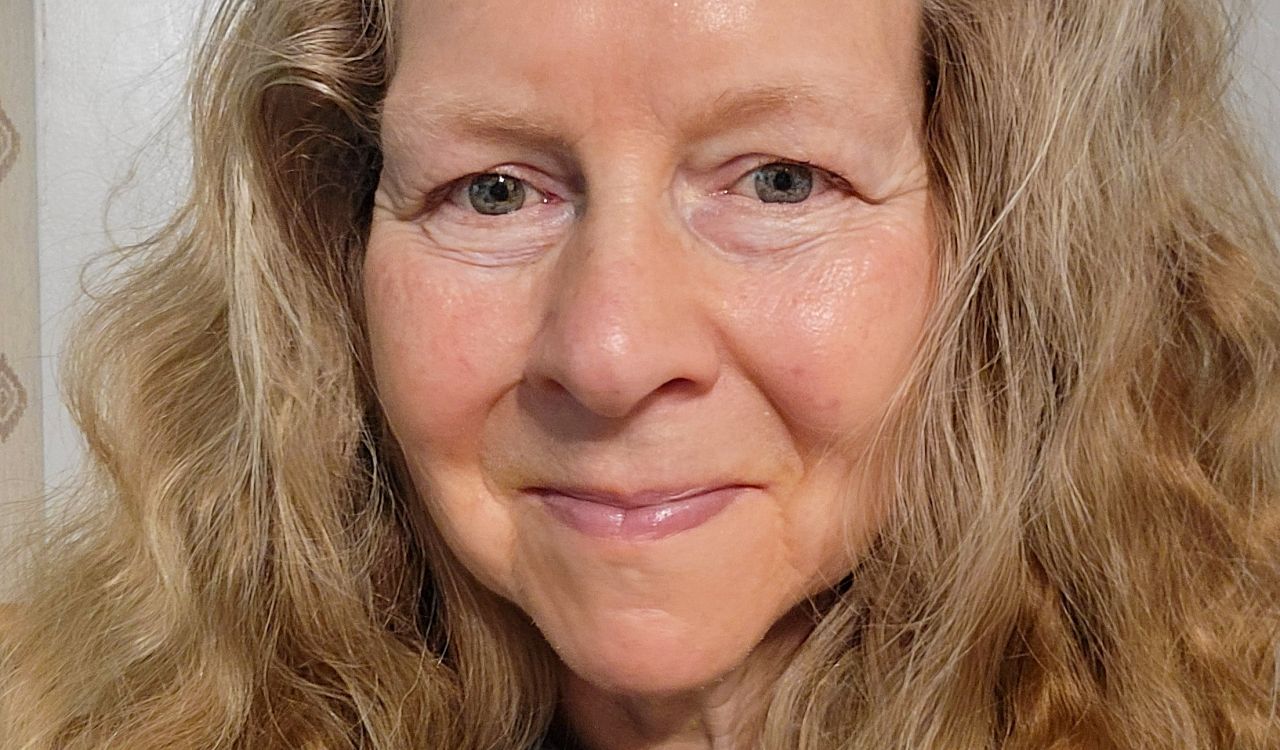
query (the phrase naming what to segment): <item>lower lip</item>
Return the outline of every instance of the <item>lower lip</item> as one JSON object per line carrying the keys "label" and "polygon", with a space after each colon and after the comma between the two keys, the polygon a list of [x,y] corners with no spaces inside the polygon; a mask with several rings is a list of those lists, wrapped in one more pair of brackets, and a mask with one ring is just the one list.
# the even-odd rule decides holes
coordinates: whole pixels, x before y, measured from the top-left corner
{"label": "lower lip", "polygon": [[553,517],[565,525],[589,536],[624,541],[647,541],[656,540],[698,527],[715,517],[750,487],[726,487],[697,495],[650,506],[627,509],[550,492],[539,493],[538,497]]}

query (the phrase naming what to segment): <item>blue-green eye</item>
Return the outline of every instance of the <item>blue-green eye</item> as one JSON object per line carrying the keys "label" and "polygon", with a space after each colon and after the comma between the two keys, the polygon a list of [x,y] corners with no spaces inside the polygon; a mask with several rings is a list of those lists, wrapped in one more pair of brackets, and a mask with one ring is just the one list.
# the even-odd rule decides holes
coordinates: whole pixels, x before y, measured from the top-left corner
{"label": "blue-green eye", "polygon": [[526,199],[525,185],[522,180],[505,175],[493,173],[487,173],[472,178],[467,189],[470,205],[479,213],[485,215],[499,215],[511,213],[523,207]]}
{"label": "blue-green eye", "polygon": [[754,173],[754,186],[757,197],[764,203],[799,203],[805,201],[812,193],[814,177],[812,168],[802,164],[783,162],[776,162],[758,168]]}

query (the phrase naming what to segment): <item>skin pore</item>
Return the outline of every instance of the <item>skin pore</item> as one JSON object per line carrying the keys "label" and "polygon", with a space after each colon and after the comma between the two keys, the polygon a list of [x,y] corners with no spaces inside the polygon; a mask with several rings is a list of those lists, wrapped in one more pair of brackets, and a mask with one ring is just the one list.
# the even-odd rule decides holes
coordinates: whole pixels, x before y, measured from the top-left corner
{"label": "skin pore", "polygon": [[[920,127],[923,98],[918,44],[919,8],[908,0],[728,0],[516,2],[405,0],[399,3],[396,73],[387,97],[383,128],[385,161],[364,268],[364,292],[379,395],[416,487],[443,539],[477,580],[528,613],[564,665],[563,711],[583,744],[594,750],[748,748],[774,682],[811,627],[803,604],[851,571],[880,523],[883,508],[859,479],[866,474],[862,455],[910,365],[931,300],[935,261]],[[613,494],[733,487],[733,500],[699,525],[664,535],[589,533],[557,516],[546,496],[586,489]],[[839,435],[853,450],[826,451]]]}

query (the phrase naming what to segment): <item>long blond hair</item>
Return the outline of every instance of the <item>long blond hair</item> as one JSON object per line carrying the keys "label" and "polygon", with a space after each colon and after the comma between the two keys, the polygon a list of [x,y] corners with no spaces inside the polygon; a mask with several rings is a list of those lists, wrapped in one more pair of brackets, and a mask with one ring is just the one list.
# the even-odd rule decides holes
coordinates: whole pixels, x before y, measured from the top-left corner
{"label": "long blond hair", "polygon": [[[930,92],[925,130],[940,237],[938,304],[906,395],[882,437],[892,457],[882,477],[891,517],[869,553],[837,590],[773,694],[759,746],[776,750],[850,748],[1277,748],[1280,739],[1280,245],[1276,201],[1231,107],[1229,15],[1213,0],[925,0],[922,46]],[[81,327],[65,382],[92,456],[82,491],[95,500],[84,518],[43,538],[21,613],[0,650],[0,749],[150,748],[525,749],[547,730],[557,703],[552,656],[525,619],[477,585],[439,543],[401,472],[370,387],[357,288],[371,194],[379,173],[378,110],[392,67],[391,10],[385,0],[223,0],[191,83],[195,152],[194,187],[188,204],[154,240],[122,251],[127,261]]]}

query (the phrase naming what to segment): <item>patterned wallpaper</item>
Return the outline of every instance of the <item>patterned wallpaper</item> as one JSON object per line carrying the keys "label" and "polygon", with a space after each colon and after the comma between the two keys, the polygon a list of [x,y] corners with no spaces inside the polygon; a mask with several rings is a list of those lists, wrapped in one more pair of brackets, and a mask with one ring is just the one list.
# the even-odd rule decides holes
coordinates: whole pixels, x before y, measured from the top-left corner
{"label": "patterned wallpaper", "polygon": [[27,393],[20,379],[9,365],[4,354],[0,353],[0,443],[6,442],[15,429],[28,405]]}
{"label": "patterned wallpaper", "polygon": [[0,106],[0,180],[4,179],[17,157],[20,145],[19,137],[15,127],[9,119],[2,106]]}
{"label": "patterned wallpaper", "polygon": [[10,599],[15,589],[15,542],[42,517],[44,495],[40,371],[37,215],[34,136],[35,128],[35,28],[33,20],[34,2],[0,2],[0,603]]}
{"label": "patterned wallpaper", "polygon": [[[4,353],[0,351],[0,443],[6,442],[14,431],[28,404],[27,392],[18,376],[9,364]],[[17,130],[3,109],[3,102],[0,102],[0,183],[4,180],[17,158],[21,143]]]}

